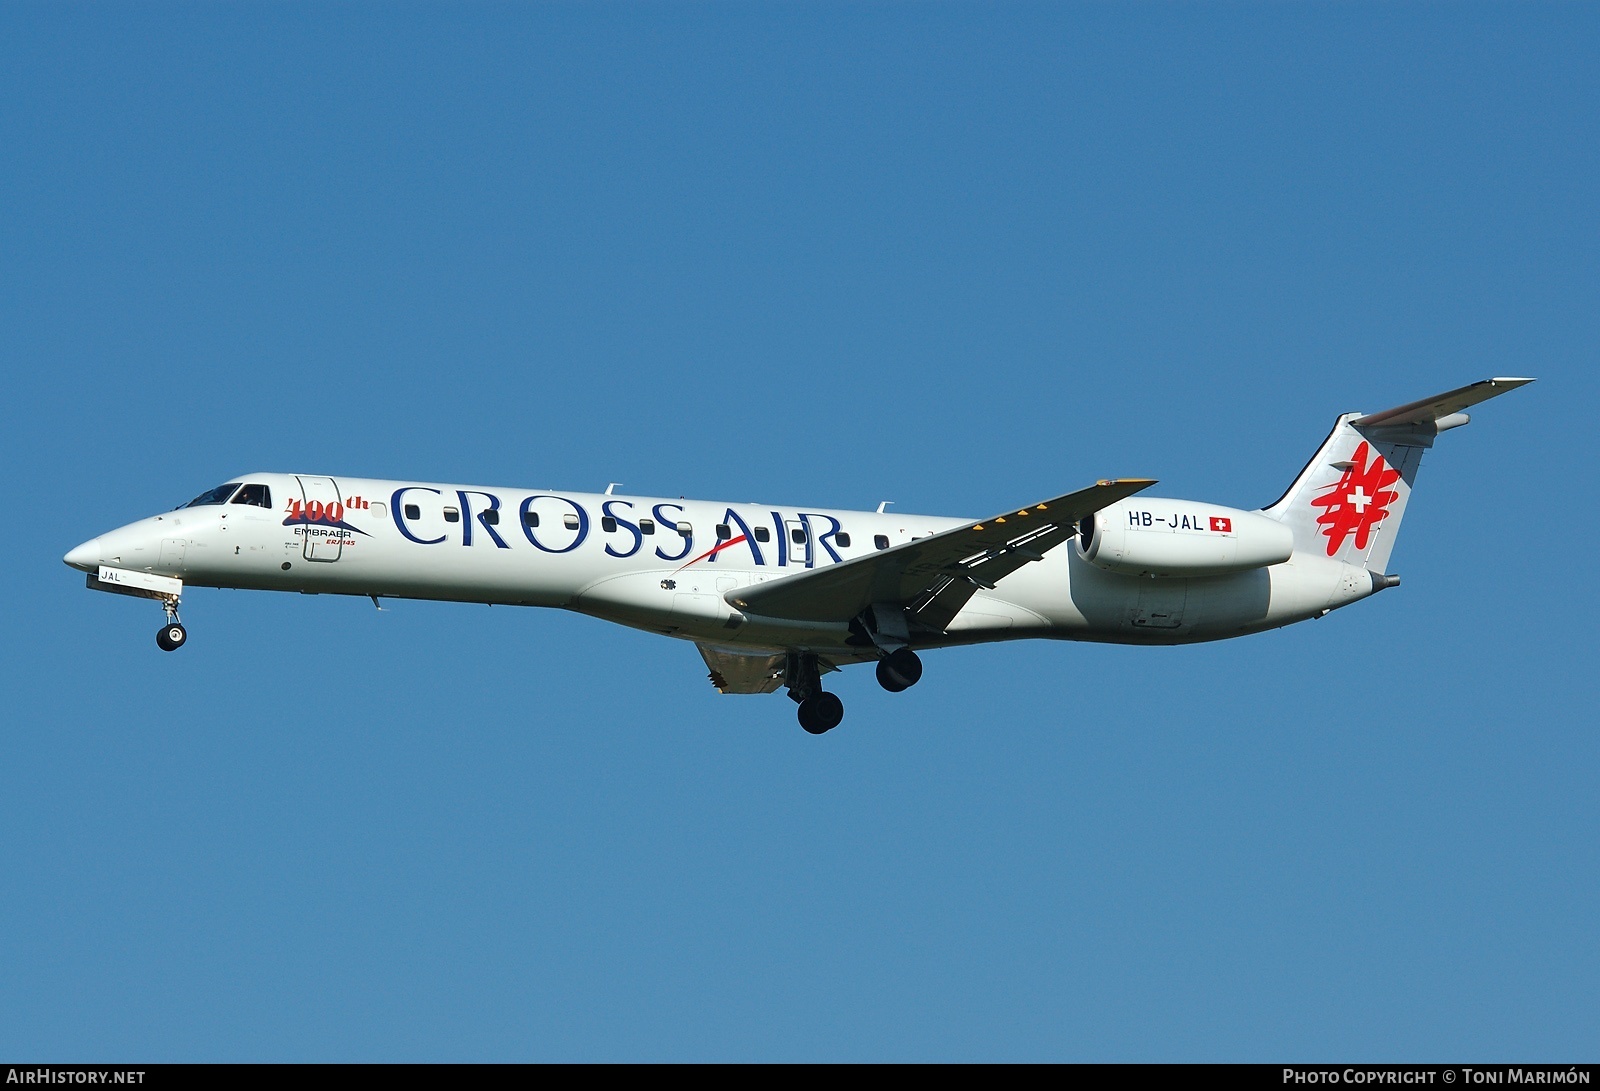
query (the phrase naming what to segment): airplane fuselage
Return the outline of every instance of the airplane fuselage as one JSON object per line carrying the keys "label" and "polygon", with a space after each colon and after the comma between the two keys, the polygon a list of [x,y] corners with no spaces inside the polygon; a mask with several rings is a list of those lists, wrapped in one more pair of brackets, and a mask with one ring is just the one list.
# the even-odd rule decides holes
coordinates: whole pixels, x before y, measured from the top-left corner
{"label": "airplane fuselage", "polygon": [[[933,516],[497,487],[268,473],[231,479],[263,487],[271,506],[236,501],[184,507],[121,527],[77,548],[68,563],[93,572],[99,565],[178,578],[185,585],[563,608],[682,639],[753,650],[802,648],[867,660],[845,624],[790,621],[738,610],[728,600],[737,590],[854,558],[963,525],[967,520]],[[941,633],[921,633],[909,642],[918,648],[1028,637],[1148,644],[1173,644],[1226,638],[1311,618],[1373,593],[1374,583],[1358,566],[1299,552],[1283,563],[1220,576],[1155,579],[1102,571],[1072,547],[1056,549],[972,596]],[[1107,518],[1201,527],[1212,505],[1138,496],[1107,509]]]}

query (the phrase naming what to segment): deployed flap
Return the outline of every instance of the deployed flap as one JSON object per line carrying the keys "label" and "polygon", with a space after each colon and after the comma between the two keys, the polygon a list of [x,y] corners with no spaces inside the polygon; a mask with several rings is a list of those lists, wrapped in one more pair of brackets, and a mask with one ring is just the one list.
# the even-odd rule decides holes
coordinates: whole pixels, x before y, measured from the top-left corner
{"label": "deployed flap", "polygon": [[1534,381],[1530,378],[1499,377],[1482,381],[1432,397],[1373,414],[1362,416],[1352,422],[1356,428],[1387,428],[1434,423],[1474,405]]}
{"label": "deployed flap", "polygon": [[1155,484],[1152,479],[1121,479],[1099,482],[1092,487],[894,547],[796,575],[727,592],[726,601],[743,612],[802,621],[848,622],[872,604],[900,605],[913,613],[920,623],[940,630],[978,588],[992,588],[998,581],[1073,536],[1078,520]]}
{"label": "deployed flap", "polygon": [[786,653],[754,653],[702,644],[696,644],[709,669],[711,683],[722,693],[748,694],[769,693],[778,688],[784,680]]}

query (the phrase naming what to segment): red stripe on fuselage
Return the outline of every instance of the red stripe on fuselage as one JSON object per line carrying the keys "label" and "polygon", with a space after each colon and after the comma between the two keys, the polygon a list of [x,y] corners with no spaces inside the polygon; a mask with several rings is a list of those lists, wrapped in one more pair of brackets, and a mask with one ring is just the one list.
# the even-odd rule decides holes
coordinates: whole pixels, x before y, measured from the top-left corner
{"label": "red stripe on fuselage", "polygon": [[705,553],[688,561],[676,571],[680,572],[692,565],[713,556],[728,547],[745,542],[748,537],[742,534],[734,538],[721,542]]}

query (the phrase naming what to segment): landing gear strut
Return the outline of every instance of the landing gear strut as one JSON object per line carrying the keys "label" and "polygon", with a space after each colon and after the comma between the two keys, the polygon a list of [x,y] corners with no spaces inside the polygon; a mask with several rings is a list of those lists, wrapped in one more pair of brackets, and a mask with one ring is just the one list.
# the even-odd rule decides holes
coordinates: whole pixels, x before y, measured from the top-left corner
{"label": "landing gear strut", "polygon": [[815,654],[802,652],[790,652],[786,669],[786,680],[789,696],[799,704],[798,715],[799,723],[809,734],[820,735],[839,725],[844,715],[843,701],[836,695],[822,690],[818,663]]}
{"label": "landing gear strut", "polygon": [[901,647],[880,659],[876,669],[876,675],[881,687],[890,692],[900,692],[913,686],[922,677],[923,667],[919,657],[909,648]]}
{"label": "landing gear strut", "polygon": [[162,599],[168,621],[157,633],[156,642],[163,651],[173,651],[184,645],[187,639],[186,630],[179,620],[177,612],[178,600],[174,597]]}

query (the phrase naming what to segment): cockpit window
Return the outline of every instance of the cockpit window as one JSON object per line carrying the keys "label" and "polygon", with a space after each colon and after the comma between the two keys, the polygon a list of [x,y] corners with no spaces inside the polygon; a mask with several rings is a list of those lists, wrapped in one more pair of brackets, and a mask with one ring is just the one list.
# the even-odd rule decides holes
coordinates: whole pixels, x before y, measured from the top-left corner
{"label": "cockpit window", "polygon": [[256,483],[247,483],[230,502],[234,504],[245,504],[269,509],[272,507],[270,490],[267,485]]}
{"label": "cockpit window", "polygon": [[184,506],[193,507],[225,504],[235,491],[241,486],[236,482],[221,485],[200,495]]}

